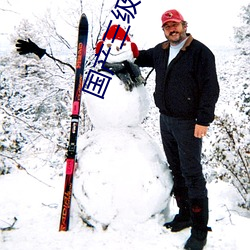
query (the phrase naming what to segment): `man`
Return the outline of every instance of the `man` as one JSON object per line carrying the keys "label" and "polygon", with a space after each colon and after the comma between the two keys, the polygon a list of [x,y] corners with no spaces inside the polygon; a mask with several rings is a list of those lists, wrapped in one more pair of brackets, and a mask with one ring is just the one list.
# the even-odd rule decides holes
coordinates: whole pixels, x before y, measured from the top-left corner
{"label": "man", "polygon": [[162,141],[165,153],[172,172],[174,181],[173,192],[179,208],[179,212],[175,217],[173,221],[165,224],[165,226],[175,232],[179,231],[192,225],[191,234],[185,245],[185,249],[197,250],[202,249],[206,243],[208,229],[207,225],[208,221],[208,202],[206,184],[202,171],[201,158],[202,137],[206,136],[209,124],[213,121],[215,105],[219,95],[219,87],[217,79],[214,55],[205,45],[193,38],[190,34],[186,33],[187,29],[187,23],[181,14],[176,10],[168,10],[162,16],[162,27],[167,41],[161,43],[150,49],[140,51],[135,63],[141,67],[151,67],[155,68],[156,74],[156,85],[154,95],[154,100],[160,112],[160,126]]}

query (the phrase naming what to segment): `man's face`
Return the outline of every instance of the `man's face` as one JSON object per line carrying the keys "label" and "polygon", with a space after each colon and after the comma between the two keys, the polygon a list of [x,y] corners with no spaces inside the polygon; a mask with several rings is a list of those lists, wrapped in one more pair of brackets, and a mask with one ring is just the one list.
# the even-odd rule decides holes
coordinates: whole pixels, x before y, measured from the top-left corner
{"label": "man's face", "polygon": [[185,26],[180,22],[167,22],[163,27],[163,29],[165,36],[169,41],[172,45],[176,45],[180,43],[180,42],[186,38],[186,31],[187,27]]}

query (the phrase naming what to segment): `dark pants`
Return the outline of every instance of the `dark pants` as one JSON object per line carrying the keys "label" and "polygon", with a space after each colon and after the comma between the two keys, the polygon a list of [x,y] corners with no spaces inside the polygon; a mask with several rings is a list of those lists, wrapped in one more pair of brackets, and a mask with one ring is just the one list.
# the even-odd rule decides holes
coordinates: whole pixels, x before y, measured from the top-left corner
{"label": "dark pants", "polygon": [[202,172],[201,157],[202,139],[194,137],[195,120],[184,120],[179,118],[175,118],[160,114],[160,125],[162,141],[165,153],[172,172],[174,183],[174,188],[173,190],[175,195],[179,192],[181,196],[185,195],[185,189],[189,199],[203,199],[207,197],[206,181],[205,180]]}

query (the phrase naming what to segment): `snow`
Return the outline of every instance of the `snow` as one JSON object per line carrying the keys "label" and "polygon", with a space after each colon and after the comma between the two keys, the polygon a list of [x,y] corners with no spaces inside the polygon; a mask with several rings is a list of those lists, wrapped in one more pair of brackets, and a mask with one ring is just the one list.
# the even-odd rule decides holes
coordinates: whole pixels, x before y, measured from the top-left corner
{"label": "snow", "polygon": [[85,142],[80,145],[78,168],[76,173],[75,184],[75,195],[84,208],[85,212],[89,216],[96,221],[102,224],[111,226],[115,228],[123,228],[130,227],[134,224],[145,222],[151,217],[158,214],[167,207],[172,186],[172,179],[168,168],[166,168],[166,163],[161,151],[156,147],[158,146],[146,132],[140,127],[124,128],[95,130],[88,133],[78,141]]}
{"label": "snow", "polygon": [[[76,250],[80,249],[97,250],[101,249],[114,250],[140,249],[150,250],[181,249],[185,241],[189,236],[189,228],[177,233],[172,233],[161,225],[163,221],[158,218],[152,218],[147,221],[133,226],[124,230],[111,228],[104,230],[98,227],[95,229],[85,227],[78,216],[79,210],[74,197],[72,201],[73,210],[69,232],[58,232],[61,204],[63,181],[62,177],[46,180],[50,187],[38,181],[31,176],[22,171],[10,175],[0,176],[0,188],[1,192],[0,199],[0,228],[8,227],[16,217],[17,221],[12,230],[8,231],[1,230],[0,238],[1,244],[1,249],[6,250],[14,249],[19,250],[47,249],[56,250],[72,249]],[[249,242],[249,235],[250,219],[245,217],[245,212],[236,205],[241,199],[232,185],[222,182],[208,184],[210,203],[210,217],[209,224],[214,232],[210,232],[208,236],[208,243],[204,249],[233,250],[245,250]],[[176,209],[174,201],[170,201],[171,212],[170,218],[174,213]]]}

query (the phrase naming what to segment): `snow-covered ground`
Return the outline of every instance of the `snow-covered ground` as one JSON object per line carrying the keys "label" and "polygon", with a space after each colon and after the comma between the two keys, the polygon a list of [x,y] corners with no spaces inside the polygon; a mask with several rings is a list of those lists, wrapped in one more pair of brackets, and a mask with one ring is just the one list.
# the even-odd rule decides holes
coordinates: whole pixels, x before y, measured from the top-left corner
{"label": "snow-covered ground", "polygon": [[[2,250],[41,250],[45,249],[52,250],[77,249],[97,250],[101,249],[112,250],[149,250],[182,249],[185,242],[189,235],[189,228],[178,233],[172,233],[160,225],[163,223],[160,217],[151,219],[144,223],[135,225],[130,228],[121,229],[117,230],[109,228],[105,231],[101,228],[94,229],[85,227],[78,216],[78,208],[74,199],[72,201],[72,217],[69,231],[63,232],[58,231],[61,208],[62,189],[64,180],[64,177],[54,178],[49,180],[44,178],[46,185],[29,175],[23,170],[10,175],[0,176],[0,242]],[[232,250],[246,250],[249,243],[249,239],[250,217],[245,210],[240,209],[236,204],[242,199],[233,187],[223,182],[208,184],[210,203],[210,216],[209,223],[213,231],[208,234],[208,242],[205,249]],[[39,172],[30,173],[42,181],[45,173]],[[176,210],[174,200],[173,199],[170,205],[172,216]],[[18,219],[11,230],[3,230],[8,227],[14,222],[14,218]]]}

